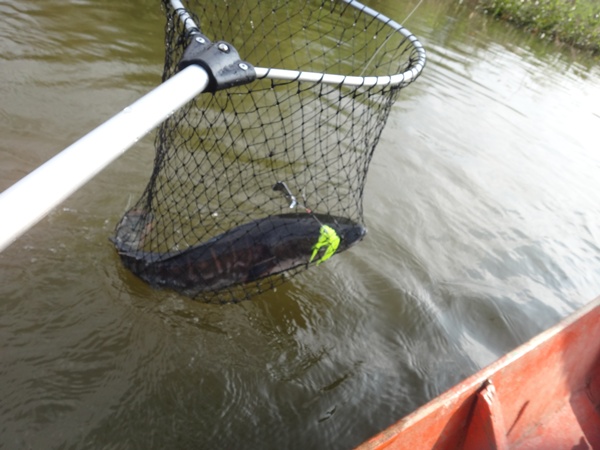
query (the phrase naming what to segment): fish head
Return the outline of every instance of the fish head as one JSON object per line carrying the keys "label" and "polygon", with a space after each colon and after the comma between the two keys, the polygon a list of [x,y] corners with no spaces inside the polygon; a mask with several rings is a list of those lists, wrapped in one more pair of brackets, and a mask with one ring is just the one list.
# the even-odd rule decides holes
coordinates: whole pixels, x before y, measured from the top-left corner
{"label": "fish head", "polygon": [[366,228],[361,225],[351,221],[347,221],[333,225],[336,230],[338,235],[340,238],[340,242],[338,251],[342,251],[349,248],[363,239],[367,232]]}

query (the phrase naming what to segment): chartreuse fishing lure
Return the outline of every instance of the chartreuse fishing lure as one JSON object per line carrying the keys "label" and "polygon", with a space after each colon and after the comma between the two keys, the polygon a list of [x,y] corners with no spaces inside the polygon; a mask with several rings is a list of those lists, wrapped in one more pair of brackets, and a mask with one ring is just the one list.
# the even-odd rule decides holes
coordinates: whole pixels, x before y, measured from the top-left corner
{"label": "chartreuse fishing lure", "polygon": [[279,181],[273,186],[273,190],[282,192],[286,198],[290,201],[290,208],[294,208],[297,206],[304,208],[308,214],[312,214],[316,221],[321,225],[319,238],[316,244],[312,248],[312,254],[309,263],[312,263],[321,248],[325,247],[325,251],[321,258],[318,260],[317,265],[331,257],[337,250],[340,244],[340,238],[334,229],[327,225],[321,223],[309,208],[299,203],[287,185],[284,181]]}
{"label": "chartreuse fishing lure", "polygon": [[340,242],[340,238],[334,229],[326,225],[322,225],[320,229],[320,235],[318,240],[316,244],[314,245],[312,254],[309,262],[313,262],[314,259],[322,247],[327,247],[322,257],[317,261],[317,265],[324,261],[328,259],[335,253],[339,246]]}

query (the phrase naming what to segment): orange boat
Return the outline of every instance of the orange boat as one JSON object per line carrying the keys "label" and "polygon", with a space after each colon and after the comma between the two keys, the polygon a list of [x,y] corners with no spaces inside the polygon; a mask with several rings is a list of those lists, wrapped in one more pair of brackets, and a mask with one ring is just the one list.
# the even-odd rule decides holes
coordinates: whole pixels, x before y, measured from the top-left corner
{"label": "orange boat", "polygon": [[360,446],[359,450],[388,449],[484,450],[491,449],[546,450],[567,450],[600,449],[600,296],[555,326],[542,333],[420,408]]}

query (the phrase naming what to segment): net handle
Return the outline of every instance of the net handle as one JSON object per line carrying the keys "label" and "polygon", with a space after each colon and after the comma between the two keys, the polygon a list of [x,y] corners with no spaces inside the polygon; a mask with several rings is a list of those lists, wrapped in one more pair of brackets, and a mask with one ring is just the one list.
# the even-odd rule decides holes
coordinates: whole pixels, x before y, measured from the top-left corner
{"label": "net handle", "polygon": [[207,72],[199,66],[189,66],[68,147],[0,194],[0,252],[39,221],[49,212],[97,174],[171,114],[205,89],[209,81]]}
{"label": "net handle", "polygon": [[[378,86],[395,86],[404,87],[416,79],[422,71],[426,62],[426,53],[424,47],[414,35],[408,30],[393,20],[371,8],[355,0],[340,0],[388,26],[406,38],[417,52],[417,59],[408,69],[401,73],[387,76],[374,76],[368,77],[343,75],[284,69],[255,67],[256,74],[258,79],[269,79],[289,81],[297,81],[349,86],[363,86],[367,87]],[[200,30],[180,0],[170,0],[171,5],[178,15],[189,34],[199,34]]]}

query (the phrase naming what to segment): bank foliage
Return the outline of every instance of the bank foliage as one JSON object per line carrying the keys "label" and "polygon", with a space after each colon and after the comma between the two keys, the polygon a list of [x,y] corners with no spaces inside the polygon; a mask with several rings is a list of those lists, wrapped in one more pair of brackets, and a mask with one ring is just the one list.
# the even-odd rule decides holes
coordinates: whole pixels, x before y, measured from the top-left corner
{"label": "bank foliage", "polygon": [[573,45],[580,48],[592,50],[596,53],[600,53],[600,2],[596,0],[480,0],[480,5],[485,12],[499,18],[510,21],[538,34],[542,37],[553,39]]}

